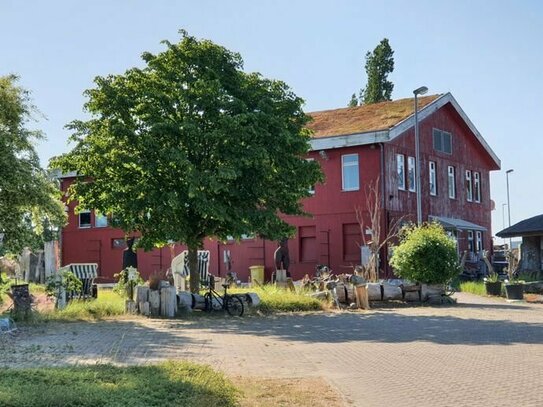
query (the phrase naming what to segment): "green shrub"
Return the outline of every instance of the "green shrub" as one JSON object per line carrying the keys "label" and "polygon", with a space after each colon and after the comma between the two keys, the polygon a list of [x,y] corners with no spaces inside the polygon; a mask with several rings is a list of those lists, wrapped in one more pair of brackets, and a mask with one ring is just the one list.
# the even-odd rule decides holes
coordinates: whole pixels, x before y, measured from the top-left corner
{"label": "green shrub", "polygon": [[400,234],[400,244],[394,248],[393,255],[389,263],[394,267],[396,274],[402,278],[428,284],[439,284],[448,282],[460,273],[455,241],[448,237],[442,226],[436,223],[426,223],[420,226],[408,226],[403,228]]}

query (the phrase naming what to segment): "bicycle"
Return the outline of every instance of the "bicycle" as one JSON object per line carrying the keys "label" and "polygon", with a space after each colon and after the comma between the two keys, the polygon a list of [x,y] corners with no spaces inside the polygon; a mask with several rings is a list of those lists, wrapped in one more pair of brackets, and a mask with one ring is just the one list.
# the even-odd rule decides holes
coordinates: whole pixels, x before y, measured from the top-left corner
{"label": "bicycle", "polygon": [[243,303],[239,297],[227,293],[228,284],[222,284],[224,290],[224,294],[222,297],[214,288],[215,284],[215,280],[214,276],[210,274],[209,277],[209,284],[208,291],[204,294],[205,306],[205,311],[209,312],[221,310],[225,310],[229,315],[241,317],[244,312],[244,307]]}

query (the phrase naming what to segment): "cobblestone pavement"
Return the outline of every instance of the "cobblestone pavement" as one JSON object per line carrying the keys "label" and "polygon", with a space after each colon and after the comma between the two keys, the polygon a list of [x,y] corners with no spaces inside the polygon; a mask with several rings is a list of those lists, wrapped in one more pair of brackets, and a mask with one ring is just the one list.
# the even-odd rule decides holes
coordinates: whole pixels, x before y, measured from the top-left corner
{"label": "cobblestone pavement", "polygon": [[209,364],[232,375],[271,377],[323,377],[345,397],[346,405],[367,406],[543,406],[543,304],[516,304],[458,293],[459,305],[446,307],[381,308],[364,312],[342,312],[284,315],[263,317],[251,316],[238,319],[205,316],[181,321],[148,320],[140,318],[89,323],[48,324],[21,329],[17,334],[0,338],[0,366],[26,366],[98,363],[138,364],[155,362],[166,359],[186,359]]}

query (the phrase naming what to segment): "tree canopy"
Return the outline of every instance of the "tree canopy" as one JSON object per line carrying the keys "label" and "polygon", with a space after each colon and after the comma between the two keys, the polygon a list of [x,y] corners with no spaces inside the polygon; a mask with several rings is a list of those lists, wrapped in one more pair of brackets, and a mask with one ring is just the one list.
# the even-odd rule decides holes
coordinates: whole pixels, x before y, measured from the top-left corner
{"label": "tree canopy", "polygon": [[69,124],[75,146],[70,152],[53,161],[52,165],[66,172],[73,171],[80,175],[69,191],[70,197],[79,201],[79,207],[92,208],[113,216],[113,224],[128,232],[137,231],[143,234],[139,244],[145,248],[165,245],[169,240],[188,245],[191,268],[191,290],[198,289],[198,278],[195,272],[196,250],[202,246],[204,237],[215,237],[224,241],[229,235],[239,238],[244,233],[254,233],[265,238],[275,239],[292,234],[293,228],[280,218],[280,214],[304,215],[300,199],[309,195],[308,188],[323,178],[317,162],[305,160],[310,138],[305,126],[309,119],[302,109],[303,101],[293,93],[284,82],[263,78],[259,73],[245,73],[241,56],[207,40],[199,40],[182,31],[181,40],[176,44],[165,41],[166,50],[156,55],[147,52],[143,53],[144,67],[128,69],[124,74],[95,78],[95,88],[85,91],[88,101],[85,106],[92,118],[87,121],[74,121]]}
{"label": "tree canopy", "polygon": [[394,85],[391,81],[388,80],[388,76],[394,69],[394,60],[393,56],[394,52],[390,46],[387,38],[384,38],[376,47],[372,52],[367,52],[365,58],[366,59],[365,68],[367,76],[367,86],[361,90],[358,100],[353,93],[348,105],[350,108],[359,104],[371,104],[386,101],[390,101]]}
{"label": "tree canopy", "polygon": [[32,130],[27,127],[38,110],[31,103],[29,92],[16,84],[18,80],[16,75],[0,76],[0,232],[4,233],[2,251],[19,252],[24,246],[37,247],[43,238],[50,239],[50,229],[64,224],[65,216],[58,189],[40,166],[39,160],[33,144],[44,136],[39,130]]}

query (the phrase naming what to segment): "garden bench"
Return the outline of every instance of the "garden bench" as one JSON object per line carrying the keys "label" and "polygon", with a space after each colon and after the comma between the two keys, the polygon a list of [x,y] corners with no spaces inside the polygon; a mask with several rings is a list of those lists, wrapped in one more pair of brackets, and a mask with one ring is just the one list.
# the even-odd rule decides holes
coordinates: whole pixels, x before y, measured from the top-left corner
{"label": "garden bench", "polygon": [[98,263],[72,263],[67,265],[60,268],[58,272],[67,271],[71,271],[76,277],[82,281],[82,288],[79,293],[75,292],[66,293],[69,300],[76,297],[82,298],[95,297],[96,293],[93,287],[94,280],[98,275],[97,271],[98,269]]}
{"label": "garden bench", "polygon": [[[188,259],[188,250],[185,250],[172,260],[172,271],[174,278],[174,284],[176,288],[184,290],[184,280],[190,275],[190,271]],[[198,250],[197,254],[198,268],[198,272],[200,277],[200,281],[203,285],[207,285],[209,280],[209,269],[210,251],[204,250]]]}

